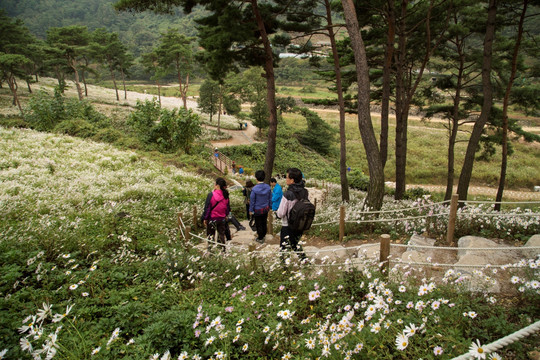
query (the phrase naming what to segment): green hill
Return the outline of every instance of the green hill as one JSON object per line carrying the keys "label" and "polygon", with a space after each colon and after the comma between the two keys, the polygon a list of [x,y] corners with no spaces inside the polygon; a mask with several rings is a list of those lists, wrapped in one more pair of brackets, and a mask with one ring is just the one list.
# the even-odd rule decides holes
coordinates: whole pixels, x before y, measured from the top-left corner
{"label": "green hill", "polygon": [[150,12],[140,13],[118,12],[112,7],[116,0],[83,0],[73,1],[51,0],[5,0],[0,3],[0,9],[4,9],[8,16],[21,19],[34,35],[44,40],[48,28],[75,25],[85,25],[91,31],[97,28],[104,27],[109,31],[118,33],[120,38],[135,56],[150,50],[157,42],[161,33],[172,27],[178,28],[185,34],[189,36],[195,36],[196,32],[194,20],[202,10],[195,9],[192,14],[184,15],[179,9],[175,14],[169,15],[154,14]]}

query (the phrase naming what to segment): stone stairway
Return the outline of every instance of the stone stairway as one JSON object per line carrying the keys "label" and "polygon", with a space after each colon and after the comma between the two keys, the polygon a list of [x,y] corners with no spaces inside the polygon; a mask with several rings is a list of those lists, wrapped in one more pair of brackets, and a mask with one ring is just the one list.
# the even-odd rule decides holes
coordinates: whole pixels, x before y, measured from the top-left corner
{"label": "stone stairway", "polygon": [[[540,235],[533,235],[524,246],[511,249],[506,245],[496,241],[474,236],[465,236],[458,240],[456,250],[450,249],[441,249],[434,247],[436,240],[421,236],[415,235],[409,239],[407,246],[395,244],[391,248],[391,262],[395,264],[399,262],[406,263],[410,262],[423,263],[430,267],[437,267],[437,264],[453,264],[453,268],[464,273],[472,273],[477,266],[514,264],[524,259],[536,259],[540,254]],[[320,247],[313,246],[308,243],[303,246],[308,258],[313,259],[319,263],[344,263],[348,260],[361,258],[375,261],[379,261],[380,244],[376,243],[353,246],[347,244],[343,245],[331,245]],[[226,243],[230,246],[228,251],[237,252],[255,251],[259,257],[271,257],[278,256],[280,248],[279,234],[273,235],[267,234],[264,245],[255,242],[256,232],[252,231],[247,220],[240,221],[246,230],[238,231],[231,225],[232,240]],[[201,243],[195,246],[204,252],[207,248],[207,243]],[[474,251],[474,248],[485,248],[481,251]],[[415,248],[411,246],[422,246],[426,248]]]}

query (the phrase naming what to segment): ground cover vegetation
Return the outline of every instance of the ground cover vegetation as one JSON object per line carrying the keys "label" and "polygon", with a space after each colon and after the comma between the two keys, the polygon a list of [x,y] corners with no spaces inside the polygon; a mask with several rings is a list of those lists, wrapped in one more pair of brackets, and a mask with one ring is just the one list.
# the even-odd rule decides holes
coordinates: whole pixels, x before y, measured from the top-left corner
{"label": "ground cover vegetation", "polygon": [[[366,234],[388,233],[400,241],[416,233],[442,239],[447,230],[446,206],[420,189],[404,191],[405,182],[450,184],[459,176],[451,171],[452,161],[471,164],[470,153],[480,148],[472,142],[466,122],[476,120],[473,132],[485,151],[474,160],[473,182],[492,185],[505,178],[495,170],[501,163],[493,157],[499,143],[507,154],[514,150],[504,183],[518,188],[536,185],[539,155],[535,135],[514,125],[535,123],[538,110],[536,45],[528,43],[522,58],[517,37],[525,27],[533,35],[532,21],[517,21],[517,14],[527,12],[527,3],[503,2],[501,8],[466,2],[451,10],[428,2],[401,3],[401,17],[396,17],[396,3],[359,9],[364,23],[375,25],[360,35],[353,2],[342,0],[345,11],[333,13],[335,21],[346,15],[348,32],[357,40],[340,39],[334,51],[344,76],[341,91],[329,64],[320,60],[319,75],[325,75],[326,82],[318,80],[304,65],[329,48],[315,49],[309,41],[293,48],[310,59],[285,59],[280,70],[272,49],[289,52],[293,31],[310,37],[321,31],[319,25],[332,19],[331,3],[298,2],[285,22],[280,8],[258,1],[216,6],[214,1],[172,2],[198,14],[199,40],[193,38],[195,26],[171,26],[171,16],[158,25],[146,26],[152,16],[137,14],[132,43],[113,27],[57,22],[42,29],[35,39],[23,22],[1,14],[0,67],[2,74],[1,105],[18,109],[18,115],[2,116],[0,126],[0,234],[0,307],[2,314],[0,358],[173,358],[313,358],[448,359],[468,351],[476,358],[500,359],[499,354],[484,354],[482,345],[538,320],[539,298],[538,259],[525,259],[514,267],[486,268],[467,274],[451,270],[435,281],[428,273],[399,267],[388,278],[367,261],[360,268],[320,266],[297,267],[294,260],[254,263],[235,253],[204,255],[179,241],[176,212],[190,213],[192,205],[200,206],[213,181],[195,174],[213,175],[208,140],[222,138],[221,128],[236,129],[245,119],[254,123],[265,143],[232,147],[222,151],[248,169],[266,168],[269,176],[300,164],[311,185],[324,178],[329,195],[316,220],[328,224],[316,227],[305,237],[337,241],[339,207],[347,200],[347,240],[366,240]],[[537,216],[529,209],[515,208],[501,212],[490,206],[468,206],[460,210],[456,236],[475,234],[520,243],[540,231]],[[221,117],[216,133],[200,126],[201,121],[213,126],[213,105],[202,118],[186,108],[190,96],[201,95],[204,81],[217,81],[219,101],[229,114]],[[290,95],[328,107],[324,98],[335,99],[342,90],[360,117],[336,120],[337,114],[293,107]],[[140,102],[132,109],[121,100],[121,87],[126,101],[129,75],[156,84],[139,90],[158,95],[154,100]],[[122,0],[115,5],[122,9],[168,11],[194,24],[169,3]],[[366,206],[397,211],[395,217],[429,217],[364,225]],[[338,185],[346,169],[333,139],[339,127],[341,143],[347,142],[348,179],[353,190],[346,198]],[[89,102],[89,84],[109,81],[116,94],[110,100]],[[539,338],[534,336],[503,350],[505,358],[525,358]],[[56,76],[55,91],[33,93],[32,86],[43,74]],[[464,20],[475,18],[470,31],[461,31],[459,26],[472,24],[432,21],[438,10]],[[427,117],[443,114],[443,121],[414,123],[409,114],[412,107],[426,110]],[[385,177],[400,183],[392,201],[381,186],[375,197],[372,186],[382,184]],[[165,93],[178,97],[178,109],[169,110],[159,106]],[[482,39],[494,39],[498,35],[493,59],[482,52]],[[381,106],[381,122],[372,120],[367,108],[370,99]],[[240,191],[231,192],[234,213],[244,214]],[[28,2],[6,2],[1,5],[13,15],[23,5],[28,12]],[[510,291],[497,297],[487,291],[497,281]],[[497,11],[507,16],[501,28],[480,19],[494,19]],[[66,97],[67,79],[72,78],[78,100]],[[105,19],[110,15],[99,1],[91,7]],[[457,62],[461,41],[471,56]],[[470,296],[471,277],[484,279]],[[64,8],[80,15],[83,2]],[[390,159],[397,167],[374,173]],[[389,116],[390,104],[396,107],[395,124]],[[459,63],[470,71],[461,73],[451,66]],[[241,111],[240,102],[249,103],[249,111]],[[208,6],[202,15],[195,3]],[[420,27],[408,37],[412,25]],[[504,118],[510,112],[518,121]],[[378,146],[374,130],[381,133]],[[145,43],[134,49],[133,41]],[[240,71],[230,77],[227,70]],[[192,86],[195,76],[200,86]]]}
{"label": "ground cover vegetation", "polygon": [[[179,211],[189,215],[193,204],[200,206],[213,181],[145,158],[132,151],[121,151],[111,146],[68,136],[1,127],[1,220],[0,264],[1,353],[4,358],[128,359],[311,358],[448,359],[469,351],[480,358],[483,345],[529,324],[538,318],[539,284],[538,260],[522,261],[518,268],[482,269],[475,272],[486,288],[497,280],[515,289],[511,298],[478,290],[477,296],[468,296],[469,275],[450,270],[438,281],[428,278],[424,271],[398,267],[388,279],[368,260],[359,269],[295,265],[294,259],[285,267],[278,257],[253,264],[246,255],[230,253],[205,256],[181,241],[176,216]],[[532,336],[485,358],[522,358],[533,349],[537,339]],[[240,191],[232,191],[233,211],[242,212],[243,205]],[[340,192],[337,186],[331,190],[329,204],[340,204]],[[335,205],[330,205],[318,215],[331,216]],[[360,211],[361,206],[353,203],[350,208]]]}

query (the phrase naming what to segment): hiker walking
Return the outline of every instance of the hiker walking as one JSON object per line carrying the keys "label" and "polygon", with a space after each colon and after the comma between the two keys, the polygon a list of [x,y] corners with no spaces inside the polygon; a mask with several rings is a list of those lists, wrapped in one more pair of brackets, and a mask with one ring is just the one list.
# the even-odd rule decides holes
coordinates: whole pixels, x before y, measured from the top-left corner
{"label": "hiker walking", "polygon": [[244,199],[244,203],[246,207],[246,211],[247,221],[251,220],[250,211],[250,197],[252,189],[254,186],[253,182],[251,180],[247,180],[242,192],[243,192]]}
{"label": "hiker walking", "polygon": [[[201,219],[206,227],[208,239],[212,239],[217,229],[218,237],[217,241],[220,245],[223,251],[225,251],[225,240],[227,232],[228,224],[227,218],[230,212],[229,193],[226,188],[227,186],[226,182],[223,178],[219,177],[215,180],[214,190],[208,194]],[[208,247],[211,247],[210,242]]]}
{"label": "hiker walking", "polygon": [[270,186],[264,182],[265,176],[265,172],[262,170],[257,170],[255,175],[257,183],[252,189],[250,197],[250,205],[249,212],[254,217],[257,234],[255,241],[262,244],[265,242],[265,237],[267,233],[267,223],[268,213],[271,207],[272,199],[272,192]]}
{"label": "hiker walking", "polygon": [[[308,200],[308,192],[305,188],[305,183],[302,178],[302,172],[296,168],[288,168],[286,176],[286,182],[288,189],[284,194],[277,212],[277,216],[282,219],[282,226],[280,236],[280,251],[283,252],[290,249],[297,253],[301,261],[307,258],[299,242],[304,230],[310,227],[314,214],[314,207],[311,208],[309,205],[313,206],[309,201],[305,202],[310,209],[307,212],[306,209],[295,211],[293,209],[297,203],[302,200]],[[301,218],[305,219],[306,217],[310,217],[309,224],[302,220],[298,221]],[[305,212],[300,215],[299,211]],[[295,222],[293,224],[293,214]]]}
{"label": "hiker walking", "polygon": [[277,211],[281,202],[283,195],[282,187],[277,182],[276,178],[272,177],[270,180],[270,185],[272,188],[272,209],[274,212]]}

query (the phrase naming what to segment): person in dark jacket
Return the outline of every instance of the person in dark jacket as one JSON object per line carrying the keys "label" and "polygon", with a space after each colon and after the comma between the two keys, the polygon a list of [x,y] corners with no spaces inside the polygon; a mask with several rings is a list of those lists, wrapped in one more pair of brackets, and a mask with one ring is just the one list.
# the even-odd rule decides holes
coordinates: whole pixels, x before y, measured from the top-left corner
{"label": "person in dark jacket", "polygon": [[288,249],[291,249],[298,254],[299,258],[302,260],[306,259],[306,256],[301,245],[299,243],[300,239],[303,234],[302,232],[294,232],[288,225],[288,215],[296,202],[300,199],[308,199],[308,192],[305,188],[305,182],[302,178],[302,172],[296,168],[291,168],[287,170],[286,178],[287,190],[284,194],[281,202],[276,214],[282,221],[282,226],[280,236],[280,249],[282,252]]}
{"label": "person in dark jacket", "polygon": [[[221,244],[222,250],[225,251],[225,241],[228,224],[227,218],[230,212],[229,194],[226,188],[227,186],[226,181],[222,178],[218,177],[216,180],[213,191],[209,193],[206,199],[202,217],[202,221],[206,227],[208,239],[210,239],[214,236],[216,229],[218,233],[218,237],[217,241]],[[209,243],[209,247],[211,247],[212,243]]]}
{"label": "person in dark jacket", "polygon": [[249,207],[250,209],[250,197],[252,189],[254,186],[253,182],[251,180],[247,180],[246,183],[245,187],[243,189],[244,203],[246,207],[246,214],[248,222],[251,218],[250,213]]}
{"label": "person in dark jacket", "polygon": [[269,185],[263,182],[265,178],[265,172],[262,170],[257,170],[255,174],[258,183],[252,189],[250,197],[250,207],[249,211],[252,216],[254,216],[257,233],[256,241],[260,243],[264,243],[267,232],[267,223],[268,213],[271,207],[272,201],[272,191]]}

